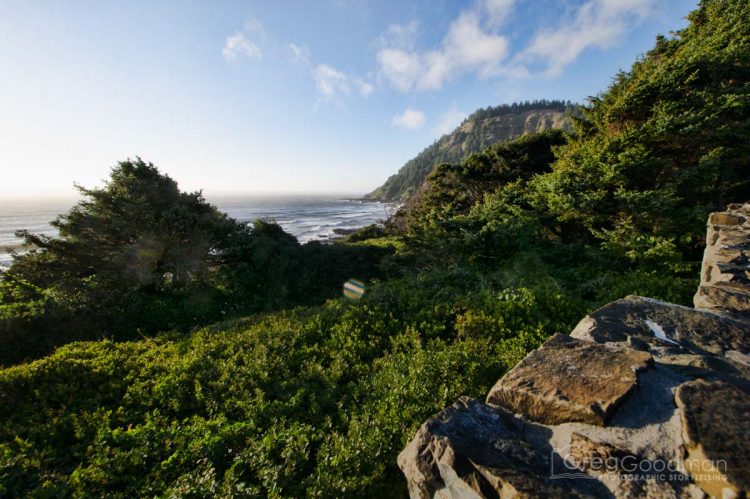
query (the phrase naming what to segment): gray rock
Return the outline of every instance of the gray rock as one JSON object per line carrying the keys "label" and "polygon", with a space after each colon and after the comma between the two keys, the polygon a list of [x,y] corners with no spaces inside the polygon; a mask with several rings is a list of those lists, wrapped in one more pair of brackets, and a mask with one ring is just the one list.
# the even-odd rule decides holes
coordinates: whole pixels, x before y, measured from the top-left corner
{"label": "gray rock", "polygon": [[735,317],[740,320],[745,319],[750,319],[750,286],[742,285],[738,285],[734,283],[721,283],[708,286],[700,286],[694,298],[694,303],[697,308],[714,311]]}
{"label": "gray rock", "polygon": [[708,312],[637,296],[630,296],[608,304],[586,316],[571,333],[571,337],[600,343],[638,341],[657,347],[670,347],[683,352],[707,352],[722,355],[729,351],[736,351],[742,353],[750,353],[750,324],[742,321]]}
{"label": "gray rock", "polygon": [[550,476],[550,452],[539,449],[524,439],[527,424],[504,410],[488,406],[467,397],[462,397],[452,406],[442,411],[422,425],[416,435],[398,457],[398,465],[406,476],[411,498],[554,497],[580,497],[593,496],[586,488],[565,480],[553,480]]}
{"label": "gray rock", "polygon": [[740,225],[746,222],[746,218],[741,215],[730,212],[718,212],[712,213],[709,217],[709,225]]}
{"label": "gray rock", "polygon": [[709,310],[744,319],[750,319],[750,214],[747,209],[750,204],[730,205],[726,212],[712,213],[709,217],[706,240],[706,248],[704,253],[700,286],[694,298],[694,304],[696,308]]}

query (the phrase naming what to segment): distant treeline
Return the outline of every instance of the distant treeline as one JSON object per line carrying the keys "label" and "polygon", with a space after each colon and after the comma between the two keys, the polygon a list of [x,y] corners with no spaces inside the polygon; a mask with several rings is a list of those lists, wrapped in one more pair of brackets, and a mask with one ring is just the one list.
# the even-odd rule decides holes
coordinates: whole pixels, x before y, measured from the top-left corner
{"label": "distant treeline", "polygon": [[575,104],[568,100],[555,100],[541,99],[539,100],[516,102],[509,104],[502,104],[495,106],[488,106],[477,110],[468,117],[465,121],[472,120],[480,120],[505,114],[515,114],[533,110],[553,110],[561,112],[568,112],[574,109]]}

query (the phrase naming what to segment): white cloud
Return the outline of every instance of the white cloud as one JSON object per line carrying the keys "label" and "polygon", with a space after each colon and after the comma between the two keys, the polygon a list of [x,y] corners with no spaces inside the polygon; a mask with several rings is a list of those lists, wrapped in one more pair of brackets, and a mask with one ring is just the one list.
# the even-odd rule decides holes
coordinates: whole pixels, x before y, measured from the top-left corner
{"label": "white cloud", "polygon": [[362,80],[357,80],[356,82],[359,92],[361,96],[367,98],[372,94],[375,89],[374,85],[372,83]]}
{"label": "white cloud", "polygon": [[464,13],[452,24],[444,42],[444,52],[448,55],[452,65],[459,69],[479,69],[481,76],[486,76],[496,71],[500,62],[505,58],[508,52],[508,43],[505,37],[484,32],[479,25],[479,16],[472,13]]}
{"label": "white cloud", "polygon": [[327,64],[318,64],[312,71],[312,75],[316,85],[317,90],[323,101],[332,101],[338,104],[342,104],[342,98],[346,97],[350,97],[352,93],[356,92],[362,97],[366,98],[373,93],[375,89],[374,85],[365,79],[349,76],[345,73]]}
{"label": "white cloud", "polygon": [[262,51],[258,43],[263,43],[266,39],[265,31],[261,23],[255,17],[249,17],[244,23],[242,31],[237,31],[232,35],[227,37],[225,44],[222,50],[222,53],[226,61],[233,61],[243,56],[252,59],[262,59]]}
{"label": "white cloud", "polygon": [[584,51],[592,47],[604,49],[614,46],[632,29],[654,12],[654,7],[661,0],[586,0],[558,25],[538,29],[525,48],[511,57],[508,39],[498,31],[513,13],[518,0],[476,0],[469,8],[465,9],[452,21],[438,46],[430,50],[418,50],[416,42],[420,27],[416,21],[403,25],[393,24],[378,38],[379,48],[376,57],[380,77],[401,92],[435,90],[442,88],[446,83],[462,75],[474,73],[480,78],[504,77],[510,79],[527,78],[540,63],[546,76],[557,76]]}
{"label": "white cloud", "polygon": [[318,92],[326,99],[333,99],[342,96],[348,96],[350,93],[348,78],[344,73],[326,64],[319,64],[314,68],[312,72]]}
{"label": "white cloud", "polygon": [[392,124],[399,127],[409,129],[418,129],[425,125],[425,116],[423,112],[408,107],[403,113],[395,116],[392,121]]}
{"label": "white cloud", "polygon": [[383,34],[379,37],[378,41],[382,47],[397,47],[409,50],[413,50],[416,44],[416,40],[419,30],[419,22],[413,19],[409,24],[403,25],[395,23],[391,24]]}
{"label": "white cloud", "polygon": [[311,61],[311,53],[308,47],[304,45],[303,46],[299,46],[293,43],[288,43],[287,47],[291,53],[293,61],[297,63],[305,65],[309,65]]}
{"label": "white cloud", "polygon": [[420,52],[413,49],[413,37],[416,33],[416,24],[412,23],[406,26],[391,25],[386,33],[379,40],[386,45],[378,51],[377,56],[380,72],[394,87],[403,92],[414,90],[433,90],[441,88],[445,82],[467,72],[477,71],[480,77],[488,77],[502,74],[504,70],[501,64],[508,54],[508,40],[502,36],[482,29],[480,13],[474,9],[462,12],[457,19],[452,22],[439,48],[428,52]]}
{"label": "white cloud", "polygon": [[242,56],[252,59],[262,59],[262,52],[258,45],[247,39],[243,33],[237,32],[227,38],[222,53],[224,57],[227,61],[232,61]]}
{"label": "white cloud", "polygon": [[453,108],[442,114],[439,119],[433,130],[437,134],[441,136],[451,132],[467,117],[467,114],[455,108]]}
{"label": "white cloud", "polygon": [[480,5],[488,15],[488,22],[493,26],[499,26],[509,17],[515,5],[515,0],[483,0]]}
{"label": "white cloud", "polygon": [[381,49],[377,54],[377,57],[381,72],[396,88],[404,92],[411,90],[419,79],[423,71],[423,65],[420,54],[412,53],[396,48]]}
{"label": "white cloud", "polygon": [[547,67],[545,73],[549,76],[557,76],[585,50],[592,47],[605,49],[616,45],[626,33],[652,13],[655,0],[589,0],[576,10],[573,18],[566,23],[554,28],[545,28],[538,31],[527,48],[520,54],[519,59],[523,61],[542,61]]}

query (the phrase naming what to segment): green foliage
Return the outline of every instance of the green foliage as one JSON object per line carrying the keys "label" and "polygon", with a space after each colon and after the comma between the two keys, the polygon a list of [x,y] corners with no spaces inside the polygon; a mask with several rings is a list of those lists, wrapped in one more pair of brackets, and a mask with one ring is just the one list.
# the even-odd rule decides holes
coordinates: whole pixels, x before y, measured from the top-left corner
{"label": "green foliage", "polygon": [[319,303],[338,294],[342,283],[352,276],[368,278],[378,271],[378,259],[390,250],[386,248],[312,244],[301,246],[294,237],[284,232],[278,225],[259,221],[250,226],[236,222],[206,202],[200,193],[180,193],[176,182],[152,165],[139,160],[122,162],[112,170],[109,182],[101,189],[78,188],[85,199],[51,223],[59,230],[60,238],[41,236],[24,231],[19,234],[38,249],[14,259],[12,267],[0,278],[0,365],[48,354],[54,347],[75,340],[105,338],[124,340],[174,329],[183,331],[233,315],[278,309],[299,304]]}
{"label": "green foliage", "polygon": [[691,25],[670,39],[659,38],[655,48],[627,72],[620,73],[607,91],[591,100],[591,106],[584,110],[578,138],[561,150],[551,174],[539,177],[534,184],[535,204],[541,211],[548,211],[560,221],[580,225],[610,248],[633,260],[655,261],[676,259],[678,255],[693,259],[700,258],[703,246],[702,234],[708,212],[723,209],[726,203],[750,199],[750,143],[747,139],[750,134],[750,4],[736,1],[704,1],[690,17]]}
{"label": "green foliage", "polygon": [[376,224],[372,224],[358,229],[347,235],[345,239],[349,242],[358,242],[381,237],[385,236],[385,232],[384,228],[380,225]]}
{"label": "green foliage", "polygon": [[[106,495],[195,495],[336,496],[405,495],[405,487],[394,457],[423,420],[464,393],[480,397],[501,374],[560,327],[570,328],[572,315],[551,289],[500,289],[477,273],[436,272],[375,285],[359,304],[333,300],[319,308],[295,310],[219,324],[184,337],[175,336],[121,343],[106,341],[69,344],[41,361],[0,370],[0,478],[5,494],[73,496]],[[472,335],[465,334],[470,320]]]}
{"label": "green foliage", "polygon": [[671,39],[659,38],[654,49],[634,64],[630,71],[618,73],[611,87],[579,110],[573,134],[567,138],[560,132],[522,138],[470,157],[457,165],[440,165],[391,224],[391,228],[406,235],[412,253],[425,255],[432,265],[476,265],[491,269],[504,265],[519,252],[541,255],[552,275],[586,295],[582,278],[572,282],[564,274],[604,275],[614,270],[630,286],[615,285],[620,290],[640,288],[628,275],[658,276],[649,282],[661,283],[661,289],[648,288],[660,295],[680,296],[680,302],[688,302],[682,282],[696,275],[704,244],[705,219],[712,210],[723,209],[724,203],[750,200],[750,140],[750,6],[745,2],[706,1],[690,16],[691,24]]}
{"label": "green foliage", "polygon": [[[547,172],[555,158],[552,151],[566,142],[566,134],[558,129],[537,134],[527,135],[508,143],[496,145],[480,153],[471,155],[459,165],[442,164],[429,176],[420,193],[405,204],[390,223],[408,234],[413,245],[418,245],[426,254],[435,253],[444,259],[447,253],[460,261],[471,260],[486,254],[483,247],[489,244],[496,245],[498,237],[506,239],[517,248],[524,238],[534,238],[538,230],[532,226],[538,223],[538,215],[534,213],[524,214],[525,183],[535,175]],[[470,239],[460,249],[455,243],[456,236]],[[506,253],[510,248],[503,246]]]}

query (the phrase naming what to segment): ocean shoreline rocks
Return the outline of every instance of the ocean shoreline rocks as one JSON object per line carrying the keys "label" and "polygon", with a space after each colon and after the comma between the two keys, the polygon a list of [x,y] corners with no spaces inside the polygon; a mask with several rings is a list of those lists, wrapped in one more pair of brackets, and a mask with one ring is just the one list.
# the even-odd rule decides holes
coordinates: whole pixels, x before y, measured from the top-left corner
{"label": "ocean shoreline rocks", "polygon": [[748,497],[750,491],[750,272],[750,202],[710,216],[700,286],[695,298],[695,309],[631,295],[611,303],[584,317],[569,336],[556,334],[497,381],[484,403],[464,397],[425,422],[397,459],[413,498],[506,497]]}

